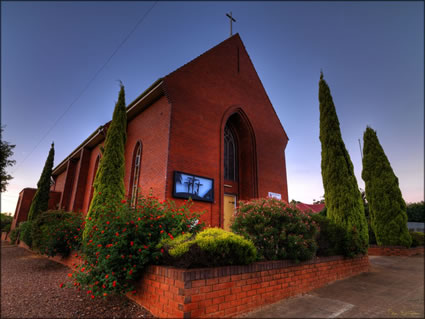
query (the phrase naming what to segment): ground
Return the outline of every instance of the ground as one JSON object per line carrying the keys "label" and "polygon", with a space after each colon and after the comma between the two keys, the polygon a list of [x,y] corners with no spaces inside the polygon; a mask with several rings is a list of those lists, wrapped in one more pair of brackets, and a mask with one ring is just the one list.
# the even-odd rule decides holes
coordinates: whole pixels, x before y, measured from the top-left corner
{"label": "ground", "polygon": [[66,266],[30,252],[23,248],[8,244],[2,241],[1,250],[1,318],[121,318],[142,318],[153,317],[150,313],[140,306],[124,297],[119,297],[104,299],[102,298],[91,300],[88,295],[71,288],[60,288],[60,283],[65,282],[70,271]]}
{"label": "ground", "polygon": [[[278,302],[241,316],[247,318],[362,318],[377,318],[424,317],[424,257],[376,257],[370,256],[371,271],[343,280],[338,281],[303,295]],[[70,288],[59,288],[60,283],[66,280],[69,269],[65,266],[16,246],[2,242],[1,253],[1,318],[72,318],[76,317],[87,318],[138,318],[153,317],[148,311],[124,297],[92,300],[83,293]]]}

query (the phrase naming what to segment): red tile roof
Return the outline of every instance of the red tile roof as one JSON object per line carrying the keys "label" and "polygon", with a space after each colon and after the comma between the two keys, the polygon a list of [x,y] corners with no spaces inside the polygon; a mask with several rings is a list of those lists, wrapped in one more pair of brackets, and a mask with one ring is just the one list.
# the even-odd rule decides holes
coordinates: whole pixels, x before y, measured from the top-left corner
{"label": "red tile roof", "polygon": [[325,208],[325,204],[313,204],[297,203],[296,206],[298,209],[304,212],[311,211],[314,213],[318,213]]}

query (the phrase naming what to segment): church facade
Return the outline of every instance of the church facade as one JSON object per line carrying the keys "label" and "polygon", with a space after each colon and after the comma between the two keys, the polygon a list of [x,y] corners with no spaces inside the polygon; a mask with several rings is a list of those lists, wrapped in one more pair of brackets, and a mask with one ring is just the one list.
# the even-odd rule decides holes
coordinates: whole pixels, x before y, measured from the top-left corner
{"label": "church facade", "polygon": [[[178,203],[190,197],[194,200],[192,210],[205,211],[202,218],[207,224],[228,229],[231,216],[237,201],[260,197],[275,196],[288,201],[285,153],[288,138],[264,89],[240,37],[236,34],[153,84],[127,107],[127,138],[125,154],[126,164],[125,185],[129,201],[134,202],[138,191],[146,195],[150,193],[162,200],[171,199]],[[54,183],[51,188],[56,202],[48,205],[69,211],[79,211],[86,214],[93,194],[92,186],[101,155],[101,149],[109,123],[99,128],[81,144],[53,170]],[[25,204],[34,193],[25,188],[19,196],[15,219],[25,220],[29,205]]]}

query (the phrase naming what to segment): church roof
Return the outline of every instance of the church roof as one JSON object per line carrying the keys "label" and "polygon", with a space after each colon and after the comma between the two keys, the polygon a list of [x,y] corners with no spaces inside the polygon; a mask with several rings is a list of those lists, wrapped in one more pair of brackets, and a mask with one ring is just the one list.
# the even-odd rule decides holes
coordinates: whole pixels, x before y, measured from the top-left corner
{"label": "church roof", "polygon": [[[128,122],[138,114],[146,109],[162,96],[167,96],[168,97],[164,83],[167,78],[171,77],[176,73],[182,70],[210,52],[230,41],[237,41],[244,49],[252,65],[252,62],[238,33],[221,42],[185,64],[163,77],[158,79],[127,106],[127,117]],[[103,125],[99,126],[95,131],[78,146],[62,161],[53,169],[52,175],[58,175],[66,169],[67,161],[72,158],[77,159],[79,158],[81,149],[85,147],[91,148],[94,147],[104,140],[108,128],[111,120]],[[279,123],[286,138],[289,139],[279,119]],[[261,86],[265,92],[264,86],[262,84],[260,79],[257,74]],[[276,112],[272,106],[272,109],[278,120]],[[266,93],[267,98],[269,101],[270,105],[272,105],[267,95]],[[255,67],[253,67],[254,71],[256,72]]]}

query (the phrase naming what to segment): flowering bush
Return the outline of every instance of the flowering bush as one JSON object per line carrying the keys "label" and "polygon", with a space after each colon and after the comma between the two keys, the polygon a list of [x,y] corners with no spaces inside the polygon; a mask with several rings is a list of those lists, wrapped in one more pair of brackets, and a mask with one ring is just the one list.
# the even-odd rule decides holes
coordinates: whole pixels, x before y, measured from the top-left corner
{"label": "flowering bush", "polygon": [[32,233],[33,249],[37,250],[41,253],[50,256],[54,256],[58,254],[62,255],[64,257],[68,256],[71,250],[78,250],[81,243],[81,237],[83,225],[83,218],[81,213],[67,212],[58,210],[60,211],[50,211],[44,212],[37,216],[33,222]]}
{"label": "flowering bush", "polygon": [[169,238],[162,240],[158,246],[160,248],[164,248],[163,263],[174,266],[187,268],[196,267],[207,267],[231,265],[248,264],[255,261],[257,253],[253,243],[249,240],[230,232],[217,228],[208,228],[195,235],[189,233],[179,236],[174,239]]}
{"label": "flowering bush", "polygon": [[163,238],[171,238],[189,232],[197,233],[204,225],[199,220],[200,215],[189,211],[191,203],[186,202],[178,208],[173,201],[160,202],[157,198],[149,196],[145,197],[139,196],[136,207],[130,207],[124,199],[117,208],[106,205],[95,215],[99,216],[95,221],[91,221],[91,228],[86,230],[86,236],[82,244],[82,265],[75,265],[75,271],[68,275],[74,279],[73,285],[81,289],[87,289],[92,298],[96,296],[106,296],[110,294],[122,294],[132,291],[136,280],[140,278],[144,267],[148,264],[157,262],[162,252],[155,247]]}
{"label": "flowering bush", "polygon": [[318,228],[316,224],[307,213],[304,213],[283,201],[272,198],[261,198],[245,202],[241,201],[235,215],[235,218],[231,228],[234,232],[243,236],[251,240],[257,249],[260,259],[267,260],[272,260],[289,259],[297,261],[307,260],[313,257],[317,248],[314,238]]}

